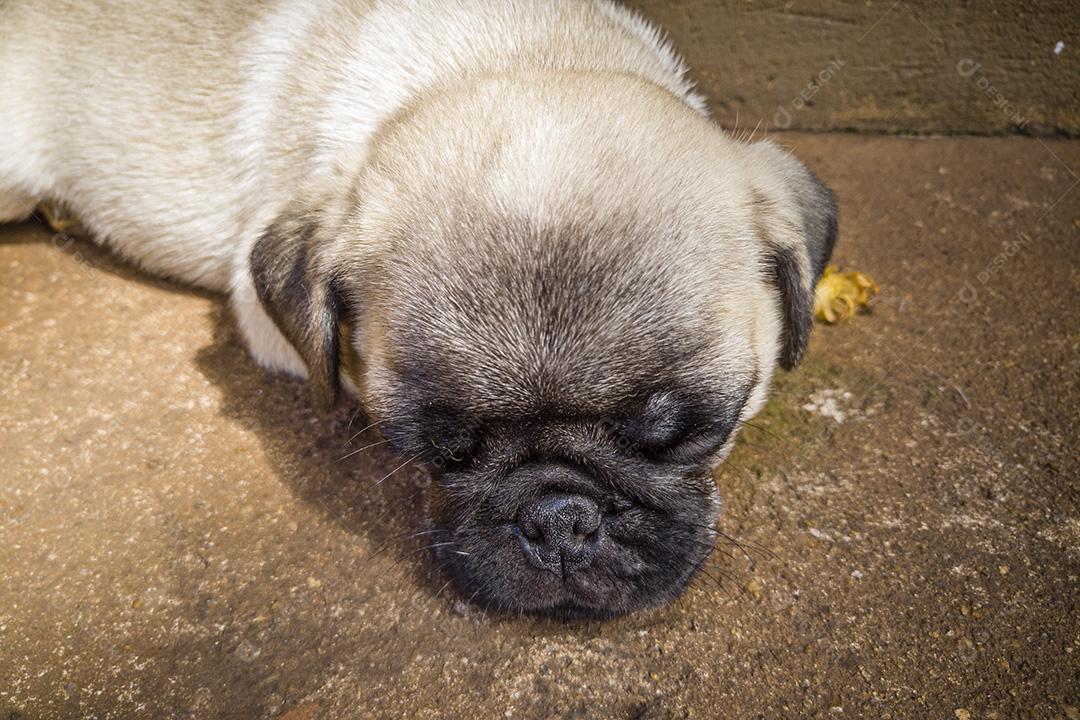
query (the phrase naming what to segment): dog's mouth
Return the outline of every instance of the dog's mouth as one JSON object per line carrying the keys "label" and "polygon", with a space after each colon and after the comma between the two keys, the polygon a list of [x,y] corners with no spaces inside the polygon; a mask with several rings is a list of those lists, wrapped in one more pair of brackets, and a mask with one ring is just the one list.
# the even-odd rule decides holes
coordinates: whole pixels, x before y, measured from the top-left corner
{"label": "dog's mouth", "polygon": [[524,613],[566,619],[608,618],[666,604],[682,593],[712,550],[714,533],[709,529],[716,516],[701,503],[695,513],[672,516],[636,505],[604,504],[593,498],[567,493],[541,493],[523,500],[512,518],[503,518],[496,522],[483,522],[487,506],[466,514],[467,522],[442,524],[435,550],[437,560],[464,598],[484,608],[510,613]]}
{"label": "dog's mouth", "polygon": [[[603,569],[588,571],[578,570],[561,577],[542,571],[521,570],[508,577],[506,570],[514,565],[496,549],[484,554],[483,564],[502,567],[498,573],[487,572],[480,564],[462,562],[460,557],[439,547],[436,551],[439,562],[464,598],[483,608],[509,614],[526,614],[563,619],[609,619],[622,615],[663,605],[674,599],[684,591],[704,558],[688,558],[676,567],[669,565],[663,571],[636,578],[624,578],[613,582]],[[698,551],[703,557],[708,551]]]}

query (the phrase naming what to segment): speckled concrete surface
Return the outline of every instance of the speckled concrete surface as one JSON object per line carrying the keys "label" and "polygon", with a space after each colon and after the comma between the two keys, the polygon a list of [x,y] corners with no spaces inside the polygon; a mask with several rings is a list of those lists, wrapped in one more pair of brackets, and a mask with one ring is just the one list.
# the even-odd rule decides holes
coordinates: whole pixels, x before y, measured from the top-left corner
{"label": "speckled concrete surface", "polygon": [[727,505],[720,527],[746,548],[722,547],[683,599],[670,608],[605,623],[572,624],[482,615],[454,593],[412,533],[421,520],[425,477],[409,467],[376,484],[400,464],[378,447],[340,459],[374,440],[351,407],[327,416],[311,411],[301,385],[263,373],[247,358],[217,300],[147,279],[84,243],[67,241],[34,224],[0,230],[0,718],[261,717],[306,720],[362,717],[663,718],[1076,718],[1080,701],[1080,497],[1077,456],[1080,233],[1079,143],[1030,140],[924,140],[786,136],[837,190],[843,206],[840,263],[872,273],[884,288],[871,313],[846,326],[818,329],[806,364],[781,380],[768,407],[717,476]]}
{"label": "speckled concrete surface", "polygon": [[1076,0],[996,0],[992,2],[935,2],[931,0],[889,0],[772,2],[768,0],[624,0],[663,27],[687,59],[701,90],[709,97],[715,119],[727,126],[777,129],[989,134],[1011,133],[1080,135],[1080,55],[1077,51],[1078,19]]}

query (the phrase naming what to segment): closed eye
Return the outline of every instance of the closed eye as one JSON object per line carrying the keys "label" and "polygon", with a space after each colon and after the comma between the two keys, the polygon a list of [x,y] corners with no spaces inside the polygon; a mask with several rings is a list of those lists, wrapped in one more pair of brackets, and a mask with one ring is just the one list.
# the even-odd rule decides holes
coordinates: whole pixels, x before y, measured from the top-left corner
{"label": "closed eye", "polygon": [[725,446],[738,426],[754,383],[751,383],[734,402],[729,401],[714,406],[704,420],[692,425],[678,440],[671,445],[666,454],[670,461],[682,463],[699,463],[710,459]]}
{"label": "closed eye", "polygon": [[647,434],[629,432],[627,427],[620,435],[623,444],[653,461],[664,461],[684,463],[703,461],[720,449],[730,436],[734,423],[723,421],[704,425],[692,425],[686,428],[678,427],[664,428],[664,432],[651,432]]}
{"label": "closed eye", "polygon": [[644,427],[636,423],[630,423],[622,429],[622,436],[641,449],[656,452],[670,448],[677,444],[685,435],[685,431],[678,422],[673,419],[665,420],[651,423]]}
{"label": "closed eye", "polygon": [[734,431],[749,396],[748,388],[741,396],[714,398],[714,402],[692,402],[685,396],[680,397],[671,392],[658,393],[650,398],[644,411],[621,428],[619,433],[621,446],[656,462],[695,463],[706,461],[723,447]]}
{"label": "closed eye", "polygon": [[674,393],[662,392],[651,396],[644,407],[643,411],[620,429],[621,437],[636,448],[647,453],[660,452],[675,445],[686,432],[686,424],[677,398]]}
{"label": "closed eye", "polygon": [[733,423],[724,421],[704,428],[696,428],[685,434],[664,451],[665,458],[674,461],[684,463],[699,462],[705,460],[720,450],[730,437],[734,426]]}

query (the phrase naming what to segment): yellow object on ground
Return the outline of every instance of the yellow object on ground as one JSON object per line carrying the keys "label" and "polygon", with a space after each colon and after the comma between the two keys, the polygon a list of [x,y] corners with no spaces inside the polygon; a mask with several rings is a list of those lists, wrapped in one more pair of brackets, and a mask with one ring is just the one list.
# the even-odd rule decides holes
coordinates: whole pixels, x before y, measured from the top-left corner
{"label": "yellow object on ground", "polygon": [[855,315],[858,310],[867,306],[868,300],[879,292],[879,287],[871,278],[861,272],[840,272],[836,266],[830,264],[824,271],[815,289],[814,298],[814,317],[829,324],[848,319]]}

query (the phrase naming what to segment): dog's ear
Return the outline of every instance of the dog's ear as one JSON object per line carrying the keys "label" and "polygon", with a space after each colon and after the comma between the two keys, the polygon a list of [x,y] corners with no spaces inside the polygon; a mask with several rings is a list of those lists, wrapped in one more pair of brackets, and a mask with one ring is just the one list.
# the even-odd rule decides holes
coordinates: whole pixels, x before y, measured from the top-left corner
{"label": "dog's ear", "polygon": [[280,331],[297,351],[307,367],[309,381],[316,402],[325,407],[333,406],[340,392],[340,355],[339,324],[343,310],[343,297],[338,283],[321,260],[319,237],[319,213],[311,211],[283,213],[269,226],[253,246],[249,260],[256,293],[264,309]]}
{"label": "dog's ear", "polygon": [[792,155],[766,141],[750,146],[754,221],[763,244],[764,274],[776,290],[783,328],[778,363],[786,370],[794,369],[804,354],[812,328],[814,289],[831,255],[837,236],[837,205],[832,192],[808,169]]}

